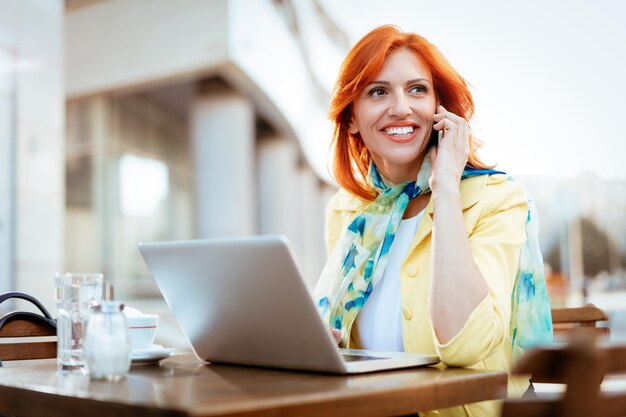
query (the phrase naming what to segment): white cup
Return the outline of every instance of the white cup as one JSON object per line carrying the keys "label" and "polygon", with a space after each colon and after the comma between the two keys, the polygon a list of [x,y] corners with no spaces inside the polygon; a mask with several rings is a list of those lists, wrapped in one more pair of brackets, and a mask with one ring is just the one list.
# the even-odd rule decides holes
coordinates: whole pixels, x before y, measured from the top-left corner
{"label": "white cup", "polygon": [[135,309],[127,307],[124,311],[126,318],[131,347],[132,350],[147,349],[152,347],[155,338],[159,320],[159,316],[155,314],[149,314],[143,313]]}

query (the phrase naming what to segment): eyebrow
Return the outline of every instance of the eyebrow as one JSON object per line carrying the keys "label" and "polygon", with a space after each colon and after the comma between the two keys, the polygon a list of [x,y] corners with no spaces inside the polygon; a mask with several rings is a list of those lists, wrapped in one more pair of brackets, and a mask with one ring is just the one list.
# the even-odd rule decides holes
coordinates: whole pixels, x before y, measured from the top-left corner
{"label": "eyebrow", "polygon": [[[424,78],[420,78],[416,79],[413,79],[406,82],[406,85],[415,84],[413,83],[420,82],[425,82],[430,83],[432,82],[428,79]],[[387,86],[389,86],[391,83],[387,81],[378,81],[376,80],[369,83],[368,82],[368,86],[372,84],[381,84]]]}

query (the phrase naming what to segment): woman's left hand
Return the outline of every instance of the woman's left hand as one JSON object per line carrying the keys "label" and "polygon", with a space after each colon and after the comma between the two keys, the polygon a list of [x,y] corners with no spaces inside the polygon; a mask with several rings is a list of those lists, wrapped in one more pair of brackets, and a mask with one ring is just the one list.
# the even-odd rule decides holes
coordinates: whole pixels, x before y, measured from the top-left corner
{"label": "woman's left hand", "polygon": [[468,122],[461,117],[447,110],[441,104],[437,109],[438,113],[433,116],[433,120],[436,122],[433,127],[436,131],[443,131],[443,136],[439,141],[438,147],[433,147],[430,151],[430,157],[432,165],[429,181],[430,188],[434,193],[442,189],[458,190],[459,183],[469,155],[469,129]]}

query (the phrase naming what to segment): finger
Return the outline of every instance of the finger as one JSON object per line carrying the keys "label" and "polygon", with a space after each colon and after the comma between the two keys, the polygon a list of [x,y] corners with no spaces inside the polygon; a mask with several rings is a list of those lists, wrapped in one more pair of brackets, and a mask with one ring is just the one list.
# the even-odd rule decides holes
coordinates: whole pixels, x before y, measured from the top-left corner
{"label": "finger", "polygon": [[458,133],[454,133],[457,129],[454,123],[448,119],[444,119],[434,125],[433,124],[433,129],[439,131],[438,140],[439,145],[442,140],[449,137],[454,135],[458,136]]}
{"label": "finger", "polygon": [[446,118],[446,114],[444,113],[435,113],[433,116],[433,120],[438,122],[439,121]]}
{"label": "finger", "polygon": [[341,331],[337,329],[330,329],[331,331],[331,333],[335,340],[337,344],[339,344],[341,340]]}
{"label": "finger", "polygon": [[458,131],[457,138],[458,141],[462,146],[465,152],[469,152],[469,136],[470,130],[469,125],[465,119],[460,118],[460,121],[456,123]]}
{"label": "finger", "polygon": [[444,118],[438,122],[433,125],[434,130],[441,130],[448,131],[453,129],[457,129],[457,125],[451,120],[447,118]]}
{"label": "finger", "polygon": [[437,109],[437,111],[434,115],[433,113],[433,120],[437,122],[444,119],[448,116],[449,112],[441,106],[440,105]]}
{"label": "finger", "polygon": [[466,123],[461,126],[461,131],[459,136],[462,138],[464,147],[464,152],[469,155],[470,150],[469,131],[469,127]]}
{"label": "finger", "polygon": [[438,108],[438,113],[436,114],[443,115],[443,117],[438,118],[440,119],[444,118],[448,118],[453,121],[458,123],[465,122],[467,121],[463,118],[464,117],[459,116],[452,112],[447,110],[441,104]]}
{"label": "finger", "polygon": [[438,105],[435,110],[435,115],[434,113],[433,118],[435,121],[439,121],[445,118],[447,114],[447,110],[441,105]]}
{"label": "finger", "polygon": [[440,120],[447,117],[449,113],[450,114],[453,114],[450,112],[446,110],[444,106],[440,105],[439,105],[436,110],[434,117],[435,118],[439,120]]}

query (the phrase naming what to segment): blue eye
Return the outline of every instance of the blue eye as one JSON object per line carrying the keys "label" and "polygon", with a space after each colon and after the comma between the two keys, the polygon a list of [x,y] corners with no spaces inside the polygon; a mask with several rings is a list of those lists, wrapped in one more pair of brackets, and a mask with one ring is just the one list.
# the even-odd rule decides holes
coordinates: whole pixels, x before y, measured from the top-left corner
{"label": "blue eye", "polygon": [[379,87],[375,87],[368,91],[368,95],[372,97],[379,97],[385,94],[385,90]]}

